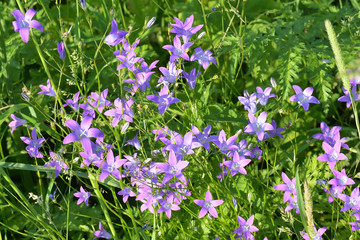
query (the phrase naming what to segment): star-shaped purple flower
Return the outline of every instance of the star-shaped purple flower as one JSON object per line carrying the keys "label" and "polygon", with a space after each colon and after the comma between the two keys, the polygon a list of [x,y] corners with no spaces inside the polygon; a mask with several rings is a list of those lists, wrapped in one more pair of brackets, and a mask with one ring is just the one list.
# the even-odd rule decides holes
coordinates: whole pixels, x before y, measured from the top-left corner
{"label": "star-shaped purple flower", "polygon": [[64,162],[64,160],[63,156],[58,153],[54,153],[51,151],[49,151],[51,159],[52,159],[51,161],[44,164],[45,167],[55,167],[55,178],[59,175],[62,169],[69,169],[68,165]]}
{"label": "star-shaped purple flower", "polygon": [[128,32],[120,30],[116,30],[118,29],[118,25],[115,19],[112,19],[112,25],[110,34],[105,37],[105,42],[106,44],[111,46],[115,46],[120,43],[124,41],[125,41],[125,34],[126,36]]}
{"label": "star-shaped purple flower", "polygon": [[56,96],[55,92],[52,87],[49,78],[47,81],[47,86],[43,85],[39,85],[39,87],[40,87],[42,91],[38,92],[38,94],[41,94],[50,96],[54,97]]}
{"label": "star-shaped purple flower", "polygon": [[90,192],[86,192],[81,185],[80,190],[80,192],[77,192],[73,194],[75,197],[79,198],[77,202],[77,205],[81,204],[83,201],[88,207],[88,202],[89,198],[91,195],[91,193]]}
{"label": "star-shaped purple flower", "polygon": [[267,113],[265,111],[261,113],[257,119],[253,114],[249,113],[248,114],[248,115],[250,123],[245,127],[244,132],[250,134],[256,134],[259,140],[262,141],[264,138],[264,131],[274,130],[272,129],[274,129],[272,125],[268,123],[265,123],[267,117]]}
{"label": "star-shaped purple flower", "polygon": [[112,237],[112,235],[103,228],[101,222],[99,222],[99,230],[94,232],[95,238],[94,236],[93,240],[99,238],[111,239]]}
{"label": "star-shaped purple flower", "polygon": [[349,196],[345,194],[339,194],[338,198],[342,200],[345,203],[343,207],[340,211],[346,211],[350,209],[352,209],[357,212],[360,211],[360,200],[359,191],[359,187],[356,187],[352,192],[350,196]]}
{"label": "star-shaped purple flower", "polygon": [[308,234],[309,233],[301,232],[300,231],[301,236],[306,240],[320,240],[323,238],[321,237],[327,229],[326,227],[323,227],[318,230],[317,231],[314,225],[314,232],[316,235],[311,238],[310,237]]}
{"label": "star-shaped purple flower", "polygon": [[46,141],[45,140],[44,138],[37,138],[37,135],[35,127],[34,127],[31,134],[32,139],[27,137],[20,137],[21,140],[28,145],[26,148],[30,157],[44,158],[43,157],[43,156],[39,151],[38,149],[41,147],[42,142]]}
{"label": "star-shaped purple flower", "polygon": [[233,232],[235,233],[242,239],[253,239],[252,232],[255,232],[259,230],[257,227],[253,226],[254,216],[253,214],[248,220],[246,220],[239,216],[237,216],[238,222],[240,226]]}
{"label": "star-shaped purple flower", "polygon": [[184,42],[187,43],[193,34],[194,34],[201,29],[203,25],[200,25],[193,27],[192,26],[194,18],[194,16],[192,15],[186,19],[184,23],[180,20],[178,18],[174,17],[174,19],[176,23],[170,25],[174,28],[169,31],[172,33],[176,33],[177,35],[175,36],[179,37],[182,36]]}
{"label": "star-shaped purple flower", "polygon": [[171,54],[170,58],[170,62],[174,62],[177,58],[182,58],[188,61],[189,61],[189,57],[187,53],[186,52],[187,49],[193,45],[193,43],[189,42],[185,43],[182,45],[180,40],[179,37],[175,36],[174,41],[174,45],[167,45],[163,46],[163,48],[173,53]]}
{"label": "star-shaped purple flower", "polygon": [[216,65],[217,65],[216,61],[214,57],[212,57],[212,53],[210,50],[206,50],[205,52],[199,47],[194,49],[195,53],[195,54],[191,56],[190,61],[193,61],[198,60],[198,63],[203,66],[204,69],[207,69],[209,65],[209,62],[211,62]]}
{"label": "star-shaped purple flower", "polygon": [[14,29],[15,32],[19,32],[22,40],[23,40],[23,42],[27,43],[29,39],[29,29],[31,28],[35,28],[43,32],[43,27],[41,23],[36,20],[32,20],[32,19],[36,13],[35,9],[30,8],[25,14],[25,15],[19,10],[14,10],[12,13],[16,20],[12,22]]}
{"label": "star-shaped purple flower", "polygon": [[347,159],[347,157],[342,153],[340,153],[341,142],[339,141],[336,143],[334,147],[332,147],[327,143],[324,141],[322,145],[324,150],[326,153],[327,154],[323,154],[318,157],[317,160],[325,162],[328,162],[330,169],[333,170],[337,161]]}
{"label": "star-shaped purple flower", "polygon": [[293,88],[296,94],[290,97],[289,101],[294,101],[298,102],[298,104],[302,106],[305,111],[307,111],[309,108],[309,103],[320,104],[320,101],[313,96],[311,96],[313,92],[313,88],[311,87],[307,87],[303,92],[302,90],[299,86],[295,85],[293,85]]}
{"label": "star-shaped purple flower", "polygon": [[121,179],[121,174],[120,176],[119,168],[127,161],[123,159],[119,159],[119,156],[114,157],[112,150],[110,150],[107,155],[107,160],[106,162],[101,160],[97,161],[94,162],[94,165],[102,169],[101,176],[100,174],[99,181],[101,182],[109,176],[110,174],[114,176],[115,178],[120,179]]}
{"label": "star-shaped purple flower", "polygon": [[[339,98],[338,99],[339,102],[346,102],[347,109],[348,108],[349,108],[351,104],[351,98],[349,93],[350,92],[344,89],[346,88],[342,87],[343,93],[344,91],[345,96],[342,96]],[[352,89],[352,93],[354,97],[354,101],[356,101],[360,100],[360,97],[356,92],[357,87],[355,86],[353,86]]]}
{"label": "star-shaped purple flower", "polygon": [[197,217],[201,218],[203,217],[209,212],[212,217],[217,218],[218,216],[218,214],[215,208],[216,207],[220,205],[225,201],[221,200],[213,200],[212,196],[209,190],[206,193],[206,195],[205,200],[200,200],[198,199],[194,200],[195,204],[196,204],[201,207],[202,207],[199,213],[199,216]]}
{"label": "star-shaped purple flower", "polygon": [[127,102],[123,97],[122,101],[120,98],[116,98],[114,102],[115,109],[111,109],[105,112],[104,115],[114,117],[112,121],[112,126],[115,127],[117,126],[121,119],[123,119],[128,122],[132,122],[133,121],[134,113],[131,108],[134,102],[131,98]]}
{"label": "star-shaped purple flower", "polygon": [[66,55],[65,53],[65,49],[64,42],[59,43],[58,41],[57,44],[57,48],[59,55],[61,59],[64,59]]}
{"label": "star-shaped purple flower", "polygon": [[180,180],[180,181],[185,182],[185,178],[182,172],[183,169],[188,166],[189,162],[187,161],[181,161],[180,159],[178,162],[175,154],[174,151],[170,151],[168,162],[169,163],[157,163],[157,167],[159,168],[159,173],[165,172],[165,175],[162,183],[165,184],[169,181],[174,177],[175,177]]}
{"label": "star-shaped purple flower", "polygon": [[283,199],[284,202],[288,202],[291,197],[291,194],[296,195],[296,178],[293,178],[291,181],[288,177],[283,171],[282,174],[282,178],[285,184],[281,184],[274,186],[274,189],[281,191],[285,191]]}
{"label": "star-shaped purple flower", "polygon": [[172,97],[171,98],[171,94],[168,93],[168,87],[166,84],[161,90],[159,93],[159,96],[153,95],[146,96],[147,99],[154,102],[158,104],[158,109],[160,114],[162,115],[169,106],[169,105],[180,101],[180,99]]}
{"label": "star-shaped purple flower", "polygon": [[11,134],[12,134],[14,130],[18,127],[23,125],[26,124],[26,120],[18,118],[13,114],[10,115],[13,120],[13,121],[10,122],[8,126],[11,128]]}
{"label": "star-shaped purple flower", "polygon": [[196,68],[193,68],[190,73],[189,75],[188,73],[184,71],[182,72],[184,77],[187,81],[188,85],[189,85],[190,89],[194,89],[196,84],[196,79],[201,72],[196,73]]}
{"label": "star-shaped purple flower", "polygon": [[257,96],[258,100],[257,100],[261,105],[265,106],[267,103],[269,98],[275,97],[275,94],[271,94],[272,87],[268,87],[264,90],[263,91],[261,87],[256,87],[257,92]]}
{"label": "star-shaped purple flower", "polygon": [[125,188],[117,193],[119,195],[123,196],[123,202],[126,203],[127,201],[129,196],[134,197],[137,195],[132,191],[130,187],[125,187]]}
{"label": "star-shaped purple flower", "polygon": [[238,101],[239,99],[240,103],[244,105],[244,109],[248,111],[250,113],[255,114],[257,110],[257,95],[256,93],[252,93],[251,96],[245,89],[244,93],[244,97],[242,96],[238,96]]}
{"label": "star-shaped purple flower", "polygon": [[180,208],[176,202],[174,202],[174,198],[173,196],[169,196],[166,200],[162,199],[160,199],[158,200],[161,206],[158,211],[158,213],[165,212],[168,218],[170,219],[171,217],[171,211],[175,211],[180,210]]}

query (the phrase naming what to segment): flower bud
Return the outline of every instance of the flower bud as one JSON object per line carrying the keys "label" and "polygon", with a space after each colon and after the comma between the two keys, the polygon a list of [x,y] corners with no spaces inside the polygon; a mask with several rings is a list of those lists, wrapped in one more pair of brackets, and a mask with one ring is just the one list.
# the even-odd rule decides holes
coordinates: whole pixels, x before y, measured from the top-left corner
{"label": "flower bud", "polygon": [[151,28],[154,23],[156,19],[156,17],[152,17],[148,22],[146,26],[147,29]]}

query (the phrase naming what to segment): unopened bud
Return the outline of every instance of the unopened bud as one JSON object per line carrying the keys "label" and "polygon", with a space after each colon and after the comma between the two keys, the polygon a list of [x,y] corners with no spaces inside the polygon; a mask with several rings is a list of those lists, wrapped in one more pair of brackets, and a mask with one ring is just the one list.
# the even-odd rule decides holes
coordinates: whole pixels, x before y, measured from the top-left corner
{"label": "unopened bud", "polygon": [[156,19],[156,17],[152,17],[148,22],[146,26],[146,29],[147,27],[149,30],[150,26],[151,28],[154,23]]}
{"label": "unopened bud", "polygon": [[25,93],[21,93],[21,95],[25,101],[29,101],[30,100],[28,95]]}
{"label": "unopened bud", "polygon": [[129,122],[126,122],[123,126],[121,130],[121,133],[124,134],[125,134],[130,124]]}
{"label": "unopened bud", "polygon": [[270,79],[271,84],[273,88],[276,88],[277,84],[274,78],[272,76]]}
{"label": "unopened bud", "polygon": [[205,34],[205,32],[201,32],[198,36],[197,39],[201,39]]}

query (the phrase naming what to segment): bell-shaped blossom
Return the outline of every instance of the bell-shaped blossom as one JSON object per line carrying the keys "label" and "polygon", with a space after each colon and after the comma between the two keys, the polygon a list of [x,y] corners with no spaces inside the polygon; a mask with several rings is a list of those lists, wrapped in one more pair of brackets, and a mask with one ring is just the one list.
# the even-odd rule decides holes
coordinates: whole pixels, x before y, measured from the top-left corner
{"label": "bell-shaped blossom", "polygon": [[43,157],[43,155],[39,152],[39,148],[40,148],[42,144],[45,140],[44,138],[37,138],[36,128],[34,127],[31,133],[31,135],[32,139],[27,137],[20,137],[21,140],[28,145],[26,148],[27,151],[30,157],[44,158]]}
{"label": "bell-shaped blossom", "polygon": [[120,30],[118,30],[118,25],[115,19],[112,19],[112,25],[110,34],[105,37],[105,42],[106,44],[111,46],[115,46],[120,43],[124,41],[125,39],[125,34],[126,36],[128,32]]}
{"label": "bell-shaped blossom", "polygon": [[212,57],[212,53],[210,50],[206,50],[205,52],[199,47],[194,49],[195,52],[196,53],[191,56],[190,61],[194,61],[197,60],[199,64],[203,66],[204,69],[207,69],[209,65],[210,61],[211,62],[216,65],[217,65],[216,61],[214,57]]}
{"label": "bell-shaped blossom", "polygon": [[115,109],[111,109],[105,112],[104,115],[114,117],[112,121],[112,126],[115,127],[117,126],[121,119],[123,119],[128,122],[132,122],[133,121],[134,113],[131,108],[134,102],[131,98],[127,102],[123,97],[122,101],[120,98],[116,98],[114,102]]}
{"label": "bell-shaped blossom", "polygon": [[[351,104],[351,98],[349,93],[350,92],[344,89],[346,88],[342,87],[343,93],[344,91],[345,96],[342,96],[338,98],[338,101],[341,102],[346,102],[347,109],[348,108],[349,108]],[[360,97],[356,92],[357,87],[355,86],[353,86],[352,89],[352,93],[354,97],[354,101],[356,101],[360,100]]]}
{"label": "bell-shaped blossom", "polygon": [[101,154],[97,154],[94,150],[93,152],[93,145],[95,145],[93,142],[89,141],[84,141],[83,147],[85,152],[79,152],[79,155],[84,158],[80,166],[83,167],[83,165],[89,166],[92,163],[101,159]]}
{"label": "bell-shaped blossom", "polygon": [[41,94],[50,96],[55,97],[56,95],[56,94],[52,87],[49,78],[47,81],[47,86],[43,85],[39,85],[39,87],[40,87],[42,91],[38,92],[38,94]]}
{"label": "bell-shaped blossom", "polygon": [[64,42],[59,43],[58,41],[57,44],[57,48],[59,55],[61,59],[64,59],[66,55],[65,53],[65,49]]}
{"label": "bell-shaped blossom", "polygon": [[323,154],[318,157],[317,160],[325,162],[328,162],[330,169],[333,170],[337,161],[347,159],[347,157],[342,153],[340,153],[341,142],[339,141],[334,145],[336,146],[332,147],[327,143],[325,142],[324,141],[322,145],[324,150],[326,153],[327,154]]}
{"label": "bell-shaped blossom", "polygon": [[18,118],[13,114],[10,115],[13,120],[13,121],[10,122],[8,126],[11,128],[11,134],[12,134],[14,130],[18,127],[26,124],[26,120]]}
{"label": "bell-shaped blossom", "polygon": [[295,85],[293,85],[293,88],[296,94],[290,97],[289,101],[296,101],[300,105],[303,107],[304,111],[307,111],[309,108],[309,104],[312,103],[316,104],[320,104],[320,101],[313,96],[311,96],[313,92],[313,88],[311,87],[307,87],[303,92],[302,90],[299,86]]}
{"label": "bell-shaped blossom", "polygon": [[80,0],[80,4],[83,9],[86,9],[87,8],[86,1],[84,0]]}
{"label": "bell-shaped blossom", "polygon": [[352,229],[350,230],[355,231],[360,230],[360,213],[356,212],[355,212],[350,215],[354,216],[356,218],[356,222],[349,222],[349,223],[352,227]]}
{"label": "bell-shaped blossom", "polygon": [[64,104],[63,107],[70,106],[74,111],[78,111],[79,109],[79,104],[78,102],[81,97],[80,96],[80,92],[75,93],[73,99],[67,99],[66,102],[68,104]]}
{"label": "bell-shaped blossom", "polygon": [[238,154],[240,159],[245,159],[247,155],[248,156],[252,158],[252,153],[247,148],[247,141],[246,139],[242,139],[239,143],[235,145],[236,147],[236,148],[230,151],[229,151],[227,155],[230,157],[233,157],[236,151]]}
{"label": "bell-shaped blossom", "polygon": [[249,113],[248,114],[249,119],[250,123],[245,127],[244,132],[250,134],[256,134],[259,140],[262,141],[264,138],[265,131],[272,130],[274,129],[272,125],[268,123],[265,123],[267,117],[267,113],[265,112],[262,112],[257,119],[253,114]]}
{"label": "bell-shaped blossom", "polygon": [[359,191],[359,187],[356,187],[352,192],[350,196],[349,196],[345,194],[339,194],[338,198],[342,200],[345,203],[343,207],[340,211],[346,211],[350,209],[351,209],[358,212],[359,210],[360,212],[360,200]]}
{"label": "bell-shaped blossom", "polygon": [[341,169],[343,170],[341,172],[334,170],[333,169],[333,173],[335,177],[336,178],[331,179],[328,183],[331,185],[339,186],[340,188],[345,189],[346,187],[346,185],[352,185],[356,183],[350,178],[346,175],[345,169]]}
{"label": "bell-shaped blossom", "polygon": [[174,151],[170,151],[169,157],[168,159],[168,163],[157,163],[157,167],[159,168],[159,172],[161,173],[165,173],[165,175],[162,183],[165,184],[169,181],[174,177],[175,177],[180,180],[180,181],[185,182],[185,178],[182,172],[183,169],[188,166],[189,162],[187,161],[181,161],[180,159],[178,162],[175,154]]}
{"label": "bell-shaped blossom", "polygon": [[196,73],[196,68],[193,68],[190,73],[189,75],[187,72],[183,71],[182,73],[184,77],[187,81],[188,85],[189,85],[190,89],[194,89],[196,84],[196,79],[201,72]]}
{"label": "bell-shaped blossom", "polygon": [[55,167],[55,178],[59,175],[62,169],[69,169],[68,165],[64,162],[64,160],[63,156],[57,153],[52,153],[54,152],[50,151],[50,156],[52,160],[51,161],[44,164],[45,167]]}
{"label": "bell-shaped blossom", "polygon": [[182,58],[188,61],[189,61],[189,57],[187,53],[186,54],[187,49],[193,45],[193,43],[189,42],[185,43],[182,45],[180,40],[179,37],[175,36],[174,40],[174,45],[167,45],[163,46],[163,48],[173,53],[171,54],[170,58],[170,62],[174,62],[177,58]]}
{"label": "bell-shaped blossom", "polygon": [[252,93],[250,96],[246,90],[244,92],[244,98],[243,96],[239,96],[238,99],[244,106],[244,109],[248,111],[249,113],[254,114],[256,113],[257,109],[257,95],[256,93]]}
{"label": "bell-shaped blossom", "polygon": [[175,36],[179,37],[182,36],[184,42],[187,43],[193,34],[194,34],[201,29],[203,25],[200,25],[193,27],[192,26],[194,18],[194,16],[192,15],[186,19],[184,23],[180,20],[174,16],[175,24],[169,24],[174,28],[169,31],[172,33],[174,33],[178,34]]}
{"label": "bell-shaped blossom", "polygon": [[107,100],[106,99],[108,93],[108,89],[105,89],[101,94],[99,98],[99,94],[95,92],[91,92],[91,96],[94,101],[92,102],[91,103],[91,104],[93,108],[97,108],[100,113],[102,113],[104,107],[109,106],[111,106],[111,102]]}
{"label": "bell-shaped blossom", "polygon": [[183,71],[184,70],[178,69],[176,68],[176,64],[171,62],[170,61],[168,68],[160,67],[159,69],[163,75],[159,78],[158,82],[165,85],[169,85],[170,83],[174,83]]}
{"label": "bell-shaped blossom", "polygon": [[288,177],[283,171],[282,174],[282,178],[285,184],[281,184],[274,186],[274,189],[281,191],[285,191],[283,199],[284,202],[288,202],[291,197],[291,194],[296,195],[296,178],[293,178],[291,181]]}
{"label": "bell-shaped blossom", "polygon": [[239,173],[246,175],[247,173],[244,167],[248,165],[251,161],[250,159],[240,158],[238,153],[235,150],[233,158],[231,161],[226,161],[222,163],[230,170],[231,177]]}
{"label": "bell-shaped blossom", "polygon": [[294,197],[290,197],[288,201],[288,203],[289,203],[285,209],[285,212],[287,212],[293,209],[296,209],[296,213],[299,214],[300,212],[299,207],[297,201],[297,195],[294,195]]}
{"label": "bell-shaped blossom", "polygon": [[206,127],[205,128],[201,134],[201,132],[196,126],[192,126],[192,132],[194,135],[192,142],[195,143],[199,143],[200,145],[196,145],[192,148],[198,147],[201,145],[202,146],[208,151],[210,151],[210,142],[213,142],[218,140],[218,136],[214,135],[210,136],[209,135],[211,131],[212,126],[210,125]]}
{"label": "bell-shaped blossom", "polygon": [[94,232],[95,238],[94,236],[93,240],[99,238],[111,239],[112,237],[112,235],[103,228],[101,222],[99,222],[99,230]]}
{"label": "bell-shaped blossom", "polygon": [[221,152],[222,153],[226,154],[229,150],[232,150],[237,148],[235,144],[237,139],[238,135],[231,136],[229,139],[226,139],[225,131],[223,130],[221,130],[219,134],[218,139],[213,141],[214,144],[218,146]]}
{"label": "bell-shaped blossom", "polygon": [[327,229],[326,227],[323,227],[318,230],[317,231],[314,225],[314,232],[312,233],[316,234],[311,238],[308,234],[309,233],[301,232],[300,231],[301,237],[302,235],[303,239],[308,240],[320,240],[323,238],[321,237]]}
{"label": "bell-shaped blossom", "polygon": [[121,159],[119,159],[119,156],[114,157],[112,150],[110,150],[107,155],[106,158],[107,161],[101,161],[103,160],[96,161],[95,160],[94,165],[102,169],[99,179],[100,183],[101,182],[109,176],[110,174],[114,176],[115,178],[120,179],[121,179],[121,175],[120,174],[119,169],[125,162],[125,160]]}
{"label": "bell-shaped blossom", "polygon": [[27,43],[29,39],[29,30],[30,28],[34,28],[39,30],[43,32],[43,27],[41,23],[36,20],[32,20],[32,19],[36,13],[35,9],[30,8],[25,14],[25,15],[19,10],[14,10],[12,13],[16,20],[12,22],[14,29],[15,32],[19,32],[22,40],[23,40],[23,42]]}
{"label": "bell-shaped blossom", "polygon": [[335,198],[338,198],[341,193],[344,189],[342,187],[334,185],[332,185],[329,189],[325,188],[323,188],[324,191],[329,194],[328,202],[331,203],[333,202]]}
{"label": "bell-shaped blossom", "polygon": [[248,220],[246,220],[239,216],[237,216],[238,222],[240,226],[233,232],[237,234],[238,238],[239,237],[242,239],[253,239],[253,237],[252,233],[257,231],[259,230],[257,227],[253,226],[254,216],[253,214]]}
{"label": "bell-shaped blossom", "polygon": [[184,135],[184,137],[183,138],[180,134],[175,137],[175,143],[173,143],[167,146],[165,149],[171,151],[172,149],[176,155],[178,159],[180,159],[185,155],[192,154],[195,152],[191,149],[201,146],[198,142],[192,142],[192,134],[194,134],[190,131]]}
{"label": "bell-shaped blossom", "polygon": [[131,83],[133,86],[134,92],[138,90],[136,89],[140,89],[142,92],[146,91],[146,88],[150,88],[150,84],[149,82],[151,75],[155,72],[138,72],[135,74],[136,78],[137,79],[128,79],[124,80],[124,83]]}
{"label": "bell-shaped blossom", "polygon": [[168,218],[170,219],[171,217],[171,211],[175,211],[180,210],[180,208],[176,202],[174,202],[174,198],[173,196],[169,196],[166,200],[162,199],[159,199],[159,202],[161,206],[158,210],[158,213],[165,212]]}
{"label": "bell-shaped blossom", "polygon": [[215,218],[219,217],[218,216],[218,214],[215,208],[216,207],[220,205],[225,201],[221,200],[213,200],[212,196],[209,190],[206,193],[205,200],[200,200],[198,199],[194,200],[195,204],[199,205],[198,206],[202,207],[199,213],[199,216],[197,217],[201,218],[204,217],[209,211],[209,214]]}
{"label": "bell-shaped blossom", "polygon": [[334,147],[335,144],[339,141],[341,142],[341,146],[347,149],[349,149],[349,147],[348,145],[344,143],[346,139],[347,138],[341,138],[340,140],[340,133],[341,127],[339,126],[335,126],[330,129],[328,125],[324,122],[322,122],[321,121],[320,126],[322,133],[318,133],[313,135],[312,137],[316,139],[324,140],[326,142],[331,146]]}
{"label": "bell-shaped blossom", "polygon": [[77,205],[81,204],[83,201],[88,207],[88,202],[89,198],[91,195],[91,193],[90,192],[86,192],[81,185],[80,190],[80,192],[77,192],[73,194],[75,197],[79,198],[77,202]]}
{"label": "bell-shaped blossom", "polygon": [[126,141],[125,145],[124,146],[128,145],[132,145],[133,146],[138,150],[142,149],[141,148],[141,145],[138,139],[138,133],[136,133],[135,137],[133,139]]}
{"label": "bell-shaped blossom", "polygon": [[275,97],[275,94],[271,94],[272,87],[268,87],[264,90],[263,91],[261,87],[256,87],[257,92],[257,96],[258,100],[257,100],[261,105],[265,106],[267,103],[269,98]]}
{"label": "bell-shaped blossom", "polygon": [[125,187],[125,188],[117,193],[119,195],[123,196],[123,202],[126,203],[127,201],[129,196],[134,197],[137,195],[132,191],[130,187]]}
{"label": "bell-shaped blossom", "polygon": [[141,63],[144,59],[140,57],[136,57],[135,49],[138,44],[140,40],[136,40],[132,46],[130,46],[130,44],[126,41],[125,40],[123,46],[124,50],[122,51],[115,51],[114,54],[115,54],[117,59],[121,62],[119,66],[117,67],[117,71],[118,71],[123,68],[127,68],[131,71],[136,71],[137,69],[138,68],[134,65],[137,63]]}
{"label": "bell-shaped blossom", "polygon": [[168,87],[166,84],[161,90],[159,93],[159,96],[153,95],[146,96],[147,99],[154,102],[158,104],[158,109],[160,114],[162,115],[169,106],[169,105],[180,101],[180,99],[172,97],[170,93],[169,95]]}
{"label": "bell-shaped blossom", "polygon": [[283,128],[277,128],[277,124],[276,124],[275,120],[272,120],[271,125],[273,126],[273,130],[269,130],[268,132],[265,132],[264,139],[265,140],[269,138],[271,136],[273,139],[275,136],[279,136],[279,137],[284,139],[283,135],[281,134],[280,133],[286,130]]}

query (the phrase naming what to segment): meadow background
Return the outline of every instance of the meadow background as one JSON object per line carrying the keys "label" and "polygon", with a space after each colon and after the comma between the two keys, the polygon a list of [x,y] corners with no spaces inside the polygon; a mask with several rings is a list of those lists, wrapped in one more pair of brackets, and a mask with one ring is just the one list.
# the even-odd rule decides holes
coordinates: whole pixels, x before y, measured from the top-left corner
{"label": "meadow background", "polygon": [[[41,0],[2,0],[0,4],[0,143],[0,239],[92,239],[100,224],[116,239],[234,239],[239,224],[237,216],[247,219],[254,215],[253,225],[259,229],[253,233],[256,239],[301,239],[300,231],[311,231],[312,222],[316,228],[327,227],[322,239],[359,239],[360,235],[349,223],[360,220],[348,211],[340,211],[345,202],[339,198],[329,204],[329,194],[324,191],[333,175],[327,163],[316,160],[324,153],[322,141],[311,137],[321,132],[320,123],[325,122],[329,127],[341,126],[341,134],[349,148],[340,150],[348,159],[337,162],[334,170],[344,170],[355,181],[355,185],[347,186],[343,193],[349,195],[359,183],[359,137],[356,122],[358,113],[354,107],[346,108],[346,103],[337,101],[343,94],[344,82],[359,77],[360,23],[360,3],[356,0],[297,0],[293,1],[265,0],[221,0],[217,1],[195,0],[146,0],[132,1],[88,0],[84,9],[79,1]],[[222,171],[219,165],[229,158],[212,142],[210,152],[202,148],[194,148],[194,154],[183,156],[190,165],[183,170],[191,195],[183,200],[178,211],[173,211],[170,219],[163,213],[151,214],[149,210],[141,211],[141,202],[132,197],[125,203],[117,193],[126,186],[136,189],[127,177],[120,180],[111,175],[103,182],[98,181],[100,171],[95,166],[80,167],[82,147],[80,143],[63,144],[63,140],[71,131],[64,123],[71,118],[80,123],[82,114],[62,105],[78,91],[86,98],[93,92],[101,93],[108,88],[107,100],[113,103],[116,98],[129,98],[128,85],[124,80],[134,78],[134,73],[126,69],[116,70],[120,63],[112,52],[122,49],[121,45],[109,46],[103,41],[110,32],[112,19],[116,20],[120,30],[127,31],[126,40],[131,44],[140,39],[135,53],[149,63],[159,60],[150,81],[151,87],[144,92],[138,90],[132,98],[133,122],[128,126],[122,119],[117,127],[111,127],[111,118],[98,111],[92,125],[104,132],[106,144],[113,145],[116,157],[136,154],[141,166],[149,166],[149,161],[166,163],[170,152],[161,153],[162,143],[156,140],[152,131],[165,126],[183,136],[195,126],[201,130],[211,124],[211,135],[218,135],[223,129],[227,137],[238,135],[237,142],[246,138],[249,151],[257,145],[262,151],[260,155],[252,155],[251,162],[245,167],[247,174],[225,175],[221,182],[218,176]],[[158,81],[162,74],[158,68],[168,65],[170,53],[163,46],[172,44],[175,34],[170,32],[175,17],[183,21],[191,15],[195,16],[193,26],[204,25],[190,40],[193,44],[188,53],[190,57],[198,46],[212,52],[217,64],[212,63],[205,69],[196,62],[183,60],[178,63],[188,74],[193,67],[199,73],[194,90],[189,87],[185,79],[180,77],[170,86],[173,96],[181,101],[171,105],[163,115],[158,114],[158,105],[145,97],[159,92]],[[260,142],[257,136],[243,133],[248,123],[248,113],[238,99],[246,91],[250,94],[256,92],[256,87],[271,87],[276,97],[270,98],[265,106],[257,104],[257,114],[266,110],[268,124],[274,119],[284,138],[276,136]],[[304,198],[304,182],[308,182],[307,208],[300,202],[300,215],[294,210],[284,211],[288,204],[283,202],[283,192],[275,190],[275,186],[283,183],[282,171],[291,179],[297,176],[297,196]],[[14,9],[37,10],[34,18],[44,26],[44,32],[33,29],[28,43],[24,43],[12,25]],[[313,94],[321,104],[311,104],[307,112],[296,102],[288,101],[294,93],[292,85],[315,88]],[[214,198],[225,201],[216,208],[219,217],[198,217],[201,207],[195,204],[196,199],[204,199],[208,189]],[[45,158],[30,157],[20,136],[29,137],[34,126],[38,137],[46,138],[40,149]],[[344,65],[337,66],[324,22],[327,18],[332,23],[342,54]],[[61,154],[68,168],[55,177],[53,168],[44,167],[51,159],[49,150]],[[88,205],[78,203],[74,193],[80,192],[80,185],[92,193]],[[57,96],[38,95],[40,85],[46,85],[47,79],[51,80]],[[11,114],[27,121],[27,126],[19,127],[11,134]],[[125,144],[137,134],[141,145],[140,150]],[[65,42],[66,56],[64,60],[59,57],[57,42]],[[339,75],[339,69],[345,66],[348,74]],[[157,17],[152,26],[145,27],[152,17]],[[171,188],[163,186],[165,194]]]}

